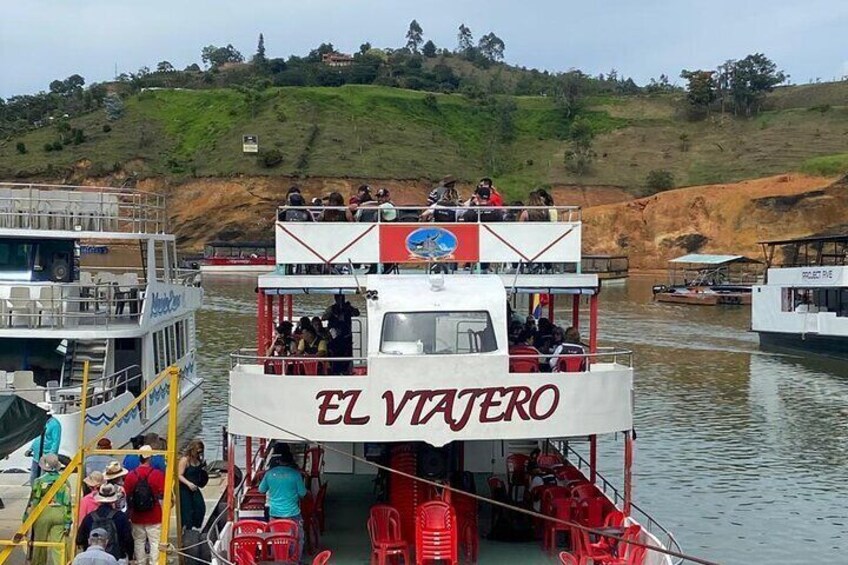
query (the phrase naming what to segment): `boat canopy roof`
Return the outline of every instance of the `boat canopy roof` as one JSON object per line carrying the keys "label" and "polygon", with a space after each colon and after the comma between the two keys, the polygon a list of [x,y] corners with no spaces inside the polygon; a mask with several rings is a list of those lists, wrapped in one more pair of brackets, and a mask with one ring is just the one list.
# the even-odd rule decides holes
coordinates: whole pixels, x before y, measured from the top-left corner
{"label": "boat canopy roof", "polygon": [[740,262],[741,263],[759,263],[759,261],[740,255],[699,254],[689,254],[670,260],[669,263],[678,264],[720,265]]}
{"label": "boat canopy roof", "polygon": [[798,238],[778,240],[769,240],[758,242],[762,245],[774,246],[779,245],[804,244],[809,244],[823,242],[848,242],[848,230],[844,233],[838,234],[812,235]]}
{"label": "boat canopy roof", "polygon": [[204,244],[208,247],[219,248],[274,248],[276,244],[274,240],[268,240],[264,241],[214,241]]}

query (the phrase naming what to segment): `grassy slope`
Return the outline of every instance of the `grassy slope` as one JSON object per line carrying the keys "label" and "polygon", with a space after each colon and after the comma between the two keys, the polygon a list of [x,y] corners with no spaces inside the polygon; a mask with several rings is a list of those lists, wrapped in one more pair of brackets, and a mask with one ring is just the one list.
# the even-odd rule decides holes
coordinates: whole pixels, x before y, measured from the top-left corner
{"label": "grassy slope", "polygon": [[[57,136],[51,127],[23,135],[29,153],[20,156],[15,150],[16,139],[0,144],[0,176],[53,176],[72,165],[89,167],[89,174],[104,174],[120,167],[148,174],[215,176],[241,174],[384,178],[436,178],[448,173],[469,179],[484,175],[489,116],[460,95],[437,95],[438,109],[427,107],[425,93],[368,86],[348,86],[340,88],[277,88],[266,90],[254,113],[239,92],[224,90],[146,92],[127,101],[125,116],[104,133],[105,116],[101,111],[74,119],[72,126],[84,128],[90,140],[80,146],[66,146],[62,152],[44,153],[42,146]],[[497,180],[513,194],[540,183],[559,184],[571,183],[624,186],[639,191],[650,169],[669,169],[679,186],[740,180],[799,169],[834,172],[848,166],[848,84],[831,84],[778,89],[769,100],[770,110],[753,120],[737,120],[725,115],[690,124],[679,117],[680,100],[673,96],[594,99],[585,112],[599,133],[594,146],[599,156],[592,173],[579,178],[566,170],[562,160],[569,143],[557,139],[553,130],[554,110],[550,100],[536,97],[516,98],[516,141],[496,152],[512,169]],[[241,134],[259,134],[261,147],[279,147],[285,158],[282,165],[272,170],[260,168],[252,157],[241,154]],[[688,136],[688,150],[681,148],[680,134]],[[827,110],[807,108],[830,104]]]}

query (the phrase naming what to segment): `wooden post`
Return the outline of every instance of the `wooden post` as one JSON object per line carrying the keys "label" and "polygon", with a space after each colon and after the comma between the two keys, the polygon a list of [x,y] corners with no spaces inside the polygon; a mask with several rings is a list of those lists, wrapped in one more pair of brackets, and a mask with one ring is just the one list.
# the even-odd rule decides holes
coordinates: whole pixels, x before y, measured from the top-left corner
{"label": "wooden post", "polygon": [[625,445],[624,460],[624,500],[622,510],[626,517],[630,515],[632,496],[632,474],[633,452],[633,436],[631,430],[624,432]]}
{"label": "wooden post", "polygon": [[590,470],[590,482],[595,485],[597,473],[597,436],[593,434],[590,437],[590,456],[589,460]]}

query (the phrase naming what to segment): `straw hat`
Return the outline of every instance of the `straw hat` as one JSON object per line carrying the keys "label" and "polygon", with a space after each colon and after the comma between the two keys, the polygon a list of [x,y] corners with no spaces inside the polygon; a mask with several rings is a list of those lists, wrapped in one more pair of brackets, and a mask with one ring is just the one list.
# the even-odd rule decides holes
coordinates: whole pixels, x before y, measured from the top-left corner
{"label": "straw hat", "polygon": [[119,498],[119,491],[117,487],[109,483],[105,483],[100,486],[98,492],[94,498],[96,502],[103,503],[115,503]]}
{"label": "straw hat", "polygon": [[147,459],[152,458],[154,449],[149,445],[144,445],[138,449],[138,453],[140,458]]}
{"label": "straw hat", "polygon": [[88,476],[83,479],[84,483],[91,488],[96,488],[103,484],[105,479],[103,473],[99,471],[92,471]]}
{"label": "straw hat", "polygon": [[46,454],[41,457],[39,461],[39,466],[43,471],[48,472],[55,472],[60,470],[65,467],[61,463],[57,455],[52,453],[50,454]]}
{"label": "straw hat", "polygon": [[104,479],[106,481],[112,481],[122,477],[128,474],[128,471],[117,461],[111,461],[107,466],[103,473]]}

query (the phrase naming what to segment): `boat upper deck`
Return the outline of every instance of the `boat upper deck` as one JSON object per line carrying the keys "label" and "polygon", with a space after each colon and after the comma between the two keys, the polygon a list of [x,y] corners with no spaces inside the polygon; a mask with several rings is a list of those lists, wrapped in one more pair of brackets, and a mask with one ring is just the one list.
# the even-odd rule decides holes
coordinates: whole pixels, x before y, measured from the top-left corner
{"label": "boat upper deck", "polygon": [[0,236],[65,239],[174,239],[173,235],[167,234],[167,214],[164,196],[153,193],[120,188],[106,188],[82,186],[0,183]]}

